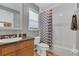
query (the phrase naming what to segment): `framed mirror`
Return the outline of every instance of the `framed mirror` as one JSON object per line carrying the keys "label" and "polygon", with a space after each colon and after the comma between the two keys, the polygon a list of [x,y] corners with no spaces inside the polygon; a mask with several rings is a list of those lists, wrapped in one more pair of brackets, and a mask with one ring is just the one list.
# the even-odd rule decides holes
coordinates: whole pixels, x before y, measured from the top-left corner
{"label": "framed mirror", "polygon": [[21,29],[22,28],[21,24],[22,25],[21,21],[22,23],[21,19],[22,15],[21,17],[22,12],[21,14],[22,10],[22,3],[0,3],[0,29]]}

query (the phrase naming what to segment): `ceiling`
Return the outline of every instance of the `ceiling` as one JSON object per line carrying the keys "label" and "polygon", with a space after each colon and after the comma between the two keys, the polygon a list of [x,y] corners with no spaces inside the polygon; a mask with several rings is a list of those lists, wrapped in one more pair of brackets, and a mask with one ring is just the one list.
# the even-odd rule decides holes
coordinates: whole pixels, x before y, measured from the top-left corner
{"label": "ceiling", "polygon": [[46,8],[52,6],[50,5],[55,5],[57,3],[36,3],[34,4],[41,8]]}
{"label": "ceiling", "polygon": [[52,6],[53,8],[56,4],[57,6],[57,3],[35,3],[35,5],[37,5],[40,9],[41,10],[43,11],[44,10],[51,7]]}
{"label": "ceiling", "polygon": [[[36,5],[41,9],[39,10],[44,10],[51,7],[52,6],[53,7],[59,3],[33,3]],[[21,4],[19,3],[1,3],[0,5],[4,5],[5,6],[16,10],[20,10]]]}

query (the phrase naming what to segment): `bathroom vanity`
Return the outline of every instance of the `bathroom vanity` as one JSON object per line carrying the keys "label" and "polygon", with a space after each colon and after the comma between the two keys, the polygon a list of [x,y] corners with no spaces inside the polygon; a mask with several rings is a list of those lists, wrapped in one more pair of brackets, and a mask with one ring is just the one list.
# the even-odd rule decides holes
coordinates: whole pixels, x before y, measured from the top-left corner
{"label": "bathroom vanity", "polygon": [[0,43],[0,56],[33,56],[34,54],[34,38],[30,37],[25,38],[14,42],[9,43],[11,42],[8,43],[6,42],[3,43]]}

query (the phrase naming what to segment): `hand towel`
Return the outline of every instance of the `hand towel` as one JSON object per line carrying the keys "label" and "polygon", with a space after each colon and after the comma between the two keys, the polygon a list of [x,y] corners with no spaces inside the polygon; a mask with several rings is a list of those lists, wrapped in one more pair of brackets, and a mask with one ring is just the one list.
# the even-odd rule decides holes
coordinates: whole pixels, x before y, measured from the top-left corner
{"label": "hand towel", "polygon": [[72,20],[71,29],[73,30],[77,30],[77,16],[75,15],[72,16]]}

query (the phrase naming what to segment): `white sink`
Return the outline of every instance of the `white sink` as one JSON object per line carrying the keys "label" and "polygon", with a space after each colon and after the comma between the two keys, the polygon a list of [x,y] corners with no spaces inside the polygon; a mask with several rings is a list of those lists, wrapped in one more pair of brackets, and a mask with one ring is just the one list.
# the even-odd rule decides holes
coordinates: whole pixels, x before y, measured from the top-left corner
{"label": "white sink", "polygon": [[20,41],[22,38],[11,38],[9,39],[4,39],[0,40],[0,43],[8,43]]}

